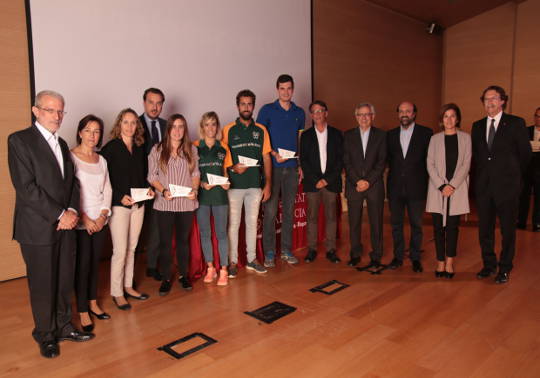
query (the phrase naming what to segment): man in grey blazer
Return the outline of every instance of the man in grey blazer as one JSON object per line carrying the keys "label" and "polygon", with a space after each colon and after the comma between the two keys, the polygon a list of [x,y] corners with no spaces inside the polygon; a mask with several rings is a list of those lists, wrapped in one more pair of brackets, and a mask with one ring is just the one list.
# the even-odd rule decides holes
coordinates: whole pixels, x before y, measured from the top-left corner
{"label": "man in grey blazer", "polygon": [[384,189],[383,174],[386,162],[386,132],[373,126],[373,122],[375,118],[375,107],[368,103],[362,103],[355,108],[355,115],[358,126],[347,131],[344,136],[344,165],[346,173],[346,185],[345,192],[348,203],[348,209],[350,244],[350,259],[347,265],[356,266],[360,261],[363,250],[361,239],[362,218],[364,199],[367,203],[370,227],[372,251],[370,253],[370,264],[364,268],[379,268],[382,256]]}
{"label": "man in grey blazer", "polygon": [[19,242],[26,266],[31,305],[35,326],[32,334],[39,346],[41,355],[49,359],[59,356],[58,342],[63,340],[76,341],[87,341],[95,336],[90,333],[78,332],[71,323],[71,298],[73,294],[75,253],[75,234],[73,230],[78,221],[79,198],[79,183],[74,174],[74,167],[67,144],[57,133],[64,115],[64,98],[54,91],[43,91],[37,94],[32,111],[36,119],[34,125],[12,134],[8,137],[8,160],[11,179],[16,192],[13,238]]}

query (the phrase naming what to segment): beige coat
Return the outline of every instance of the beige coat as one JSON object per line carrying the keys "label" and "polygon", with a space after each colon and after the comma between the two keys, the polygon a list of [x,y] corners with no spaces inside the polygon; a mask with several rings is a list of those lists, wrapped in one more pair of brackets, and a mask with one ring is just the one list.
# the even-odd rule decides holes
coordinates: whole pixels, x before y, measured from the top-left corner
{"label": "beige coat", "polygon": [[446,224],[447,197],[443,197],[442,192],[438,189],[444,184],[449,184],[455,188],[455,192],[450,198],[450,207],[449,212],[451,216],[470,213],[468,196],[469,186],[469,173],[471,158],[471,139],[470,134],[457,130],[458,142],[458,157],[456,167],[453,178],[449,183],[446,177],[446,168],[445,153],[444,132],[438,133],[432,136],[429,144],[427,160],[427,168],[429,175],[428,192],[427,196],[426,211],[432,213],[439,213],[443,215],[443,224]]}

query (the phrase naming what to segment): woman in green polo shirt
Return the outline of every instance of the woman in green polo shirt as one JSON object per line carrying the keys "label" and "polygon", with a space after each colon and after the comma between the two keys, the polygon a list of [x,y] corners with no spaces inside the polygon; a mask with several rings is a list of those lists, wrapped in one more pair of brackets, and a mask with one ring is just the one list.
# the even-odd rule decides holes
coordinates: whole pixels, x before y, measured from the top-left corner
{"label": "woman in green polo shirt", "polygon": [[206,276],[204,278],[204,283],[210,283],[218,277],[213,260],[213,249],[212,245],[210,215],[213,214],[216,237],[218,241],[220,263],[221,267],[216,285],[223,286],[228,285],[228,273],[227,269],[228,259],[227,223],[228,215],[228,198],[226,192],[231,184],[209,185],[209,175],[226,176],[226,169],[225,162],[230,160],[230,154],[228,146],[219,140],[220,130],[220,124],[218,116],[214,111],[203,114],[200,124],[200,140],[194,142],[198,149],[201,183],[199,190],[199,208],[197,212],[197,219],[200,231],[201,242],[205,260],[208,264]]}

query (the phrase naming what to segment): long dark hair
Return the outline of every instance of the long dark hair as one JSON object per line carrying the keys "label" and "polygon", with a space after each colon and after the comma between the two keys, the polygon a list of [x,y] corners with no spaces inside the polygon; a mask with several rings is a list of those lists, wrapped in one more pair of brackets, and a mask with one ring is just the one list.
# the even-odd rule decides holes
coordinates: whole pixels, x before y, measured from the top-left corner
{"label": "long dark hair", "polygon": [[160,144],[158,148],[160,151],[160,166],[163,172],[166,172],[168,163],[172,153],[172,144],[170,139],[170,135],[173,125],[176,120],[181,120],[183,124],[184,133],[176,152],[178,156],[186,159],[188,163],[190,173],[192,173],[195,167],[195,162],[192,153],[192,144],[189,135],[186,118],[181,114],[176,113],[170,116],[167,122],[167,126],[165,136]]}

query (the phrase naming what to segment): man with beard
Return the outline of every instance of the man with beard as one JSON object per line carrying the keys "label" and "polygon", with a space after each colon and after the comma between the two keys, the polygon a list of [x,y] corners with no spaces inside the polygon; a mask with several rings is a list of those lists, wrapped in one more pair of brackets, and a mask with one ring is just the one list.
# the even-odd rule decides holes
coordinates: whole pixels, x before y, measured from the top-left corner
{"label": "man with beard", "polygon": [[414,272],[422,272],[423,268],[420,261],[420,251],[423,237],[422,226],[422,217],[425,207],[428,183],[428,174],[426,166],[426,160],[430,139],[433,133],[432,129],[416,124],[417,109],[415,104],[405,101],[400,104],[397,109],[400,125],[387,133],[387,154],[389,166],[387,185],[387,192],[389,201],[394,249],[394,258],[388,267],[395,270],[402,265],[405,246],[403,229],[405,208],[407,210],[411,231],[410,235],[409,254]]}
{"label": "man with beard", "polygon": [[[144,113],[139,118],[144,128],[145,150],[148,155],[154,145],[160,143],[165,135],[166,131],[166,120],[159,117],[161,113],[165,99],[164,93],[159,88],[149,88],[144,91],[143,98]],[[153,208],[153,200],[150,200],[145,207],[144,226],[144,231],[141,235],[139,244],[141,244],[141,240],[146,239],[147,261],[147,265],[146,276],[151,277],[160,282],[162,278],[157,269],[157,264],[159,252],[159,236],[157,218],[157,212]]]}
{"label": "man with beard", "polygon": [[[228,168],[229,178],[231,185],[228,191],[229,207],[229,241],[230,265],[228,270],[230,279],[236,277],[237,273],[238,251],[238,237],[243,205],[245,209],[245,226],[247,258],[246,269],[260,273],[266,273],[266,269],[262,266],[256,258],[257,225],[260,202],[265,202],[271,197],[271,184],[272,164],[270,155],[271,149],[269,136],[266,128],[262,125],[255,123],[252,117],[256,98],[252,91],[246,89],[239,92],[236,98],[236,102],[240,117],[223,128],[223,142],[229,146],[231,153],[225,163]],[[240,163],[240,158],[248,158],[256,163],[247,165]],[[264,182],[262,190],[261,166],[264,166]]]}
{"label": "man with beard", "polygon": [[[498,265],[499,270],[495,279],[495,283],[502,284],[508,282],[515,252],[516,226],[519,198],[523,175],[526,171],[531,157],[531,149],[524,119],[504,113],[508,99],[504,89],[498,86],[490,86],[483,91],[481,97],[487,116],[473,124],[471,133],[473,158],[475,171],[474,177],[475,183],[476,200],[479,220],[479,239],[482,253],[483,267],[477,274],[477,278],[481,279],[486,278],[495,273]],[[496,216],[499,217],[502,239],[502,248],[498,264],[494,248]]]}

